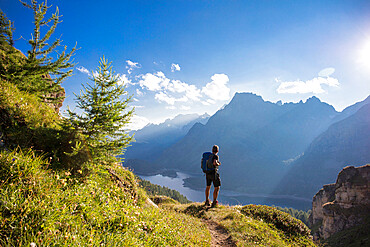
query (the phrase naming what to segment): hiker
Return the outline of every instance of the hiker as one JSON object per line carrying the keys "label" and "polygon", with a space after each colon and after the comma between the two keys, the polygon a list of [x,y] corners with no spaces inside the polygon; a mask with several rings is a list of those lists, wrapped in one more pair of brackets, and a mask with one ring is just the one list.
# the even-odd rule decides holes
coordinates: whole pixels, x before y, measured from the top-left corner
{"label": "hiker", "polygon": [[210,171],[211,172],[206,173],[206,188],[205,192],[206,200],[205,204],[206,206],[210,206],[209,196],[210,194],[211,184],[213,183],[214,187],[213,198],[212,208],[218,205],[218,203],[217,199],[221,183],[220,177],[218,171],[218,166],[222,165],[219,161],[219,158],[217,154],[220,148],[216,145],[214,145],[212,149],[212,154],[210,157],[211,161],[210,161],[213,166],[214,166],[214,170]]}

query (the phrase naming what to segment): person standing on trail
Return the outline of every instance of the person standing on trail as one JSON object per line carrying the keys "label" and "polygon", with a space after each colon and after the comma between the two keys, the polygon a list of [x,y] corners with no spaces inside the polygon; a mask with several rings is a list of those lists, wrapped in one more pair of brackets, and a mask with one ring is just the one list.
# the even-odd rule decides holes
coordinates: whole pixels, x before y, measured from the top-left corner
{"label": "person standing on trail", "polygon": [[205,204],[206,206],[210,206],[209,196],[212,182],[214,186],[213,199],[212,207],[214,207],[218,205],[218,203],[217,199],[219,191],[221,184],[220,176],[218,172],[218,168],[221,164],[219,160],[219,156],[217,154],[219,151],[219,147],[215,144],[212,149],[212,154],[209,159],[211,159],[210,161],[213,165],[214,166],[214,170],[206,174],[206,188],[205,192],[206,200]]}

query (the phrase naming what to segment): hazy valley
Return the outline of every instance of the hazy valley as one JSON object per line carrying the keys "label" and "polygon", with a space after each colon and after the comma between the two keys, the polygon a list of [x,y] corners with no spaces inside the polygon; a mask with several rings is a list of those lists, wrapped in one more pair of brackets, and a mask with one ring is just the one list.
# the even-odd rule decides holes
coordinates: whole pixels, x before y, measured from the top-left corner
{"label": "hazy valley", "polygon": [[[127,149],[126,164],[131,167],[140,174],[146,175],[159,173],[171,175],[175,175],[172,171],[179,171],[191,174],[201,173],[200,166],[200,159],[202,152],[209,151],[213,144],[220,145],[220,157],[223,165],[220,169],[222,176],[223,187],[228,190],[257,194],[288,195],[312,199],[313,195],[325,184],[334,182],[337,175],[341,169],[348,165],[360,166],[370,162],[370,113],[370,97],[347,108],[341,112],[337,112],[333,107],[315,97],[309,99],[305,102],[281,104],[264,101],[261,97],[250,93],[237,93],[228,105],[218,111],[205,122],[197,122],[189,129],[189,121],[183,123],[188,129],[188,133],[177,131],[175,142],[172,138],[173,129],[169,128],[167,133],[165,127],[166,123],[160,125],[162,130],[156,131],[151,125],[136,132],[136,143]],[[186,180],[186,186],[196,189],[204,188],[204,177],[196,175]],[[155,145],[155,155],[150,154],[150,151],[139,152],[141,145]],[[155,141],[146,139],[143,134],[155,136]]]}

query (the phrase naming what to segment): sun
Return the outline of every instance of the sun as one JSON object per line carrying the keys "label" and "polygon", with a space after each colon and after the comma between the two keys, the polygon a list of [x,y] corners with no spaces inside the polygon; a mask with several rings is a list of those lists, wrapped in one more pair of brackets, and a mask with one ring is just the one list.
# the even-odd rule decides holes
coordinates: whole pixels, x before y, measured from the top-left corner
{"label": "sun", "polygon": [[362,46],[359,51],[358,58],[358,62],[364,67],[370,70],[370,39],[368,39]]}

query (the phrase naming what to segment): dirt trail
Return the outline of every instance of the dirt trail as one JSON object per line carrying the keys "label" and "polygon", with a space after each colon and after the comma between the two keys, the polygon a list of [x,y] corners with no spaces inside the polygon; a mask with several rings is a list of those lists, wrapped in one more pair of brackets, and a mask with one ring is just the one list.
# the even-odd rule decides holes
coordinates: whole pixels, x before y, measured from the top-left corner
{"label": "dirt trail", "polygon": [[224,228],[215,222],[209,219],[202,219],[202,220],[207,226],[211,235],[211,247],[226,247],[230,246],[232,247],[236,247],[236,246],[235,242]]}

